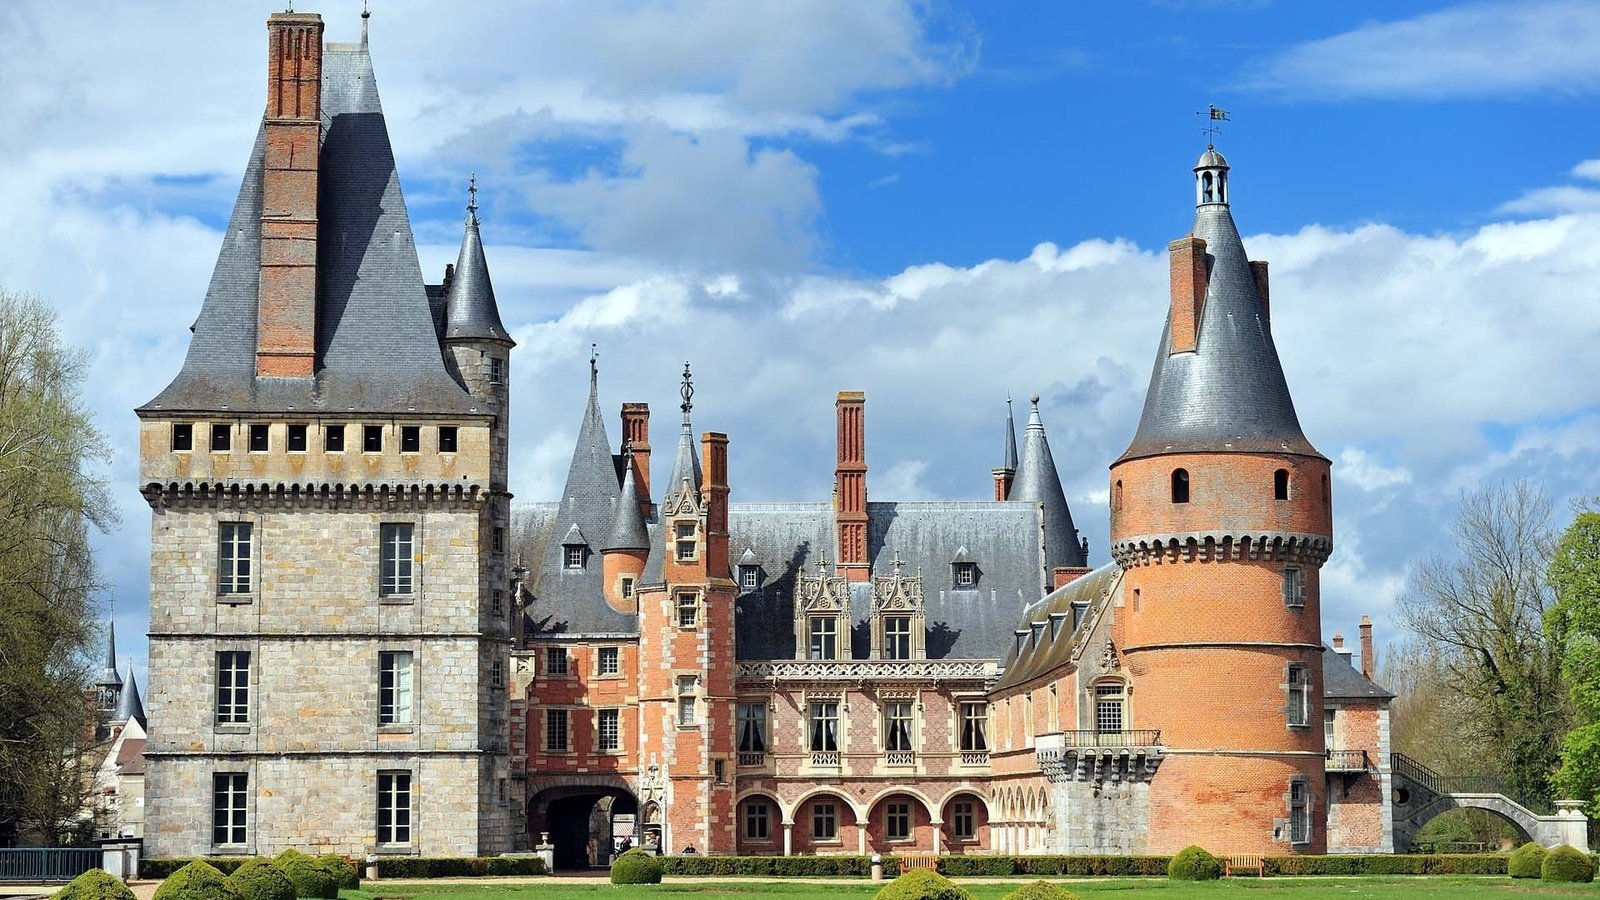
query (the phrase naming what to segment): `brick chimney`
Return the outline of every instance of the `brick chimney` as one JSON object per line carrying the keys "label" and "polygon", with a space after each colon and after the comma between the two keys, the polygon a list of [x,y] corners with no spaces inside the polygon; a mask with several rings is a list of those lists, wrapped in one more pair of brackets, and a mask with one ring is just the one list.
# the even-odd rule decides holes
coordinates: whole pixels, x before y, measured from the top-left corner
{"label": "brick chimney", "polygon": [[1249,264],[1256,289],[1261,302],[1262,316],[1263,322],[1270,327],[1270,312],[1269,263],[1265,261],[1250,260]]}
{"label": "brick chimney", "polygon": [[868,581],[870,570],[867,554],[867,534],[868,526],[864,421],[865,394],[859,391],[840,391],[836,399],[837,435],[835,506],[838,541],[836,565],[838,574],[852,581]]}
{"label": "brick chimney", "polygon": [[705,505],[706,526],[705,539],[707,574],[713,577],[728,577],[729,549],[729,493],[727,457],[728,437],[723,433],[705,432],[702,436],[702,469],[704,476],[702,495]]}
{"label": "brick chimney", "polygon": [[1369,616],[1364,614],[1359,625],[1361,650],[1361,670],[1363,675],[1370,679],[1374,677],[1375,671],[1375,659],[1372,638],[1372,623]]}
{"label": "brick chimney", "polygon": [[323,22],[317,13],[274,13],[268,20],[269,51],[264,165],[262,180],[260,271],[256,359],[257,376],[311,377],[315,354],[315,307],[317,248],[317,214],[321,116],[320,101]]}
{"label": "brick chimney", "polygon": [[1015,470],[1003,467],[997,467],[991,470],[994,481],[994,501],[1005,501],[1008,497],[1014,480]]}
{"label": "brick chimney", "polygon": [[626,402],[622,406],[623,447],[630,449],[630,464],[633,469],[641,507],[641,514],[649,522],[651,510],[650,473],[651,447],[649,441],[649,408],[646,402]]}
{"label": "brick chimney", "polygon": [[1171,314],[1171,352],[1190,352],[1196,349],[1197,335],[1207,291],[1208,266],[1205,250],[1206,242],[1192,234],[1169,244]]}
{"label": "brick chimney", "polygon": [[1063,587],[1093,571],[1091,567],[1057,566],[1052,569],[1052,590]]}

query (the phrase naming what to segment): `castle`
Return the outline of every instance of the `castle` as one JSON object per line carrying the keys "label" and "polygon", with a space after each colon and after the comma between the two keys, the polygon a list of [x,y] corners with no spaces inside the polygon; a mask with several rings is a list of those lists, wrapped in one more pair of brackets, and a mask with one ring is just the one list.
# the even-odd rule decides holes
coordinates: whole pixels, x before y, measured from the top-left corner
{"label": "castle", "polygon": [[550,844],[560,867],[602,864],[625,845],[704,853],[1169,853],[1197,840],[1224,853],[1391,851],[1387,693],[1373,683],[1370,632],[1363,626],[1361,668],[1341,644],[1321,641],[1319,570],[1333,548],[1329,463],[1302,434],[1271,336],[1267,264],[1249,260],[1231,219],[1227,162],[1212,148],[1197,163],[1193,232],[1171,245],[1171,304],[1138,432],[1111,470],[1111,563],[1089,567],[1034,400],[1019,451],[1009,415],[990,500],[869,503],[865,395],[838,392],[834,496],[796,503],[732,504],[726,434],[694,432],[692,371],[683,370],[679,428],[664,479],[653,469],[648,406],[623,403],[619,444],[608,439],[596,366],[561,499],[526,507],[526,540],[514,548],[506,468],[510,337],[500,320],[471,200],[459,260],[435,286],[419,268],[364,33],[360,44],[324,43],[319,15],[281,12],[268,19],[268,106],[181,372],[141,409],[141,487],[153,511],[146,854],[160,856],[270,854],[289,846],[358,854],[482,855]]}

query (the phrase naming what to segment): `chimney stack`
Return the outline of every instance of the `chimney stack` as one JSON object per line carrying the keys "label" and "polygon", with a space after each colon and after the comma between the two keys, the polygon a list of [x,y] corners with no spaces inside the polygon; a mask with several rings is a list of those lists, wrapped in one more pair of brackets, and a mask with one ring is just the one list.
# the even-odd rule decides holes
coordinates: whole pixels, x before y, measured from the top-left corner
{"label": "chimney stack", "polygon": [[629,463],[633,470],[641,508],[641,514],[648,523],[651,515],[650,469],[651,451],[649,440],[649,408],[646,402],[626,402],[622,406],[623,447],[629,451]]}
{"label": "chimney stack", "polygon": [[867,581],[870,575],[867,547],[868,521],[866,479],[867,468],[864,446],[864,391],[840,391],[836,399],[837,435],[835,502],[836,524],[838,537],[837,558],[837,573],[851,581]]}
{"label": "chimney stack", "polygon": [[268,21],[269,47],[267,105],[264,122],[265,145],[262,187],[256,370],[258,376],[311,377],[314,369],[317,265],[318,189],[321,119],[320,98],[324,24],[318,14],[286,13],[271,14]]}
{"label": "chimney stack", "polygon": [[1369,616],[1363,615],[1360,625],[1361,663],[1362,674],[1371,680],[1375,674],[1375,660],[1372,639],[1372,623]]}
{"label": "chimney stack", "polygon": [[728,437],[724,434],[706,431],[702,436],[702,469],[704,476],[702,495],[705,504],[706,526],[705,539],[707,571],[709,575],[727,577],[729,560],[729,494],[727,458]]}
{"label": "chimney stack", "polygon": [[1170,314],[1171,330],[1170,352],[1193,352],[1196,348],[1198,330],[1207,294],[1208,266],[1205,250],[1205,241],[1191,234],[1169,244],[1171,310]]}

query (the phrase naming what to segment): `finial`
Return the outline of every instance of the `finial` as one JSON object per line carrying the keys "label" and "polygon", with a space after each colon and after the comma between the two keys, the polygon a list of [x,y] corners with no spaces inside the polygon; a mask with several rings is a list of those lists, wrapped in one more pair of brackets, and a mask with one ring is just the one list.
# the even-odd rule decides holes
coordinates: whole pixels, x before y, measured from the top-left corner
{"label": "finial", "polygon": [[688,426],[690,413],[692,409],[692,399],[694,392],[690,367],[690,363],[686,361],[683,376],[683,381],[680,391],[682,401],[680,408],[684,415],[685,426]]}
{"label": "finial", "polygon": [[901,560],[898,550],[894,550],[894,559],[891,562],[896,577],[900,577],[900,570],[906,563]]}
{"label": "finial", "polygon": [[1213,105],[1208,105],[1208,110],[1203,112],[1197,111],[1196,115],[1206,116],[1206,125],[1201,132],[1207,136],[1208,144],[1208,149],[1214,149],[1214,137],[1221,132],[1221,126],[1215,123],[1231,120],[1230,113]]}
{"label": "finial", "polygon": [[477,190],[476,185],[475,172],[469,173],[469,201],[467,207],[469,214],[469,219],[473,224],[477,224],[476,212],[477,208],[476,197]]}
{"label": "finial", "polygon": [[1036,409],[1040,401],[1040,395],[1036,394],[1030,394],[1029,400],[1030,404]]}
{"label": "finial", "polygon": [[825,579],[829,565],[828,561],[825,555],[819,555],[817,564],[818,576]]}
{"label": "finial", "polygon": [[363,0],[363,11],[361,14],[361,43],[362,47],[368,46],[369,28],[369,23],[371,15],[367,0]]}
{"label": "finial", "polygon": [[597,359],[598,356],[597,343],[591,343],[591,354],[590,358],[591,378],[591,386],[597,383],[598,370]]}
{"label": "finial", "polygon": [[1006,398],[1006,402],[1008,406],[1008,413],[1012,406],[1013,399],[1008,389]]}

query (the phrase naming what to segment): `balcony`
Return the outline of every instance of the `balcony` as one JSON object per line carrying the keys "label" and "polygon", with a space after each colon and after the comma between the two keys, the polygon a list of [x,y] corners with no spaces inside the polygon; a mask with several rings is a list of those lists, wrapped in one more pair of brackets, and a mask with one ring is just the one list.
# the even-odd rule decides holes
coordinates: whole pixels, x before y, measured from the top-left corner
{"label": "balcony", "polygon": [[837,751],[812,751],[810,762],[812,767],[824,768],[838,768],[841,764],[841,754]]}
{"label": "balcony", "polygon": [[[1160,746],[1160,731],[1152,729],[1147,730],[1111,731],[1082,730],[1061,732],[1064,749],[1114,749],[1148,747]],[[1051,735],[1043,735],[1042,739]]]}
{"label": "balcony", "polygon": [[1371,760],[1366,750],[1328,750],[1326,754],[1325,770],[1329,772],[1346,773],[1360,773],[1368,771],[1373,768]]}
{"label": "balcony", "polygon": [[964,750],[960,752],[960,765],[965,766],[985,766],[989,765],[989,752],[986,750]]}
{"label": "balcony", "polygon": [[737,763],[740,768],[760,768],[765,766],[766,760],[766,755],[764,751],[740,751],[738,755]]}
{"label": "balcony", "polygon": [[884,761],[886,766],[901,767],[907,767],[914,766],[916,761],[916,755],[914,751],[886,751]]}
{"label": "balcony", "polygon": [[1093,781],[1097,782],[1140,781],[1152,777],[1164,755],[1160,730],[1105,731],[1085,730],[1058,732],[1040,735],[1035,738],[1035,760],[1049,781]]}

